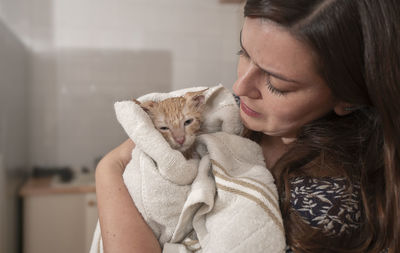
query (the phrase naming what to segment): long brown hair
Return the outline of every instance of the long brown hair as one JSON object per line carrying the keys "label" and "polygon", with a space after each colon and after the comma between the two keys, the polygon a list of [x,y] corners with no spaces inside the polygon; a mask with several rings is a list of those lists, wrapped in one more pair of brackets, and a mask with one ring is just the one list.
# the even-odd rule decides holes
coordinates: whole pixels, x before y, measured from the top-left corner
{"label": "long brown hair", "polygon": [[[333,112],[303,127],[293,148],[280,158],[272,169],[281,197],[281,207],[288,242],[296,252],[379,252],[388,248],[393,252],[400,252],[400,101],[400,25],[398,17],[400,13],[400,4],[395,0],[247,0],[244,12],[245,16],[269,19],[285,27],[299,40],[310,46],[314,51],[319,72],[338,99],[357,105],[357,110],[346,116],[338,116]],[[359,229],[350,235],[339,237],[329,237],[305,224],[298,215],[290,206],[290,178],[300,174],[315,176],[327,174],[345,176],[353,183],[359,183],[361,187],[363,217]]]}

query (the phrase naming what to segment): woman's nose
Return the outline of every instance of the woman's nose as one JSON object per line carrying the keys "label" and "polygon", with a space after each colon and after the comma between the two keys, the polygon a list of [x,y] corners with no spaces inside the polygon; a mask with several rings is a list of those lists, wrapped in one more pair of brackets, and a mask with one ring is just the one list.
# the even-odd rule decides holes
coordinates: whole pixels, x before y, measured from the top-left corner
{"label": "woman's nose", "polygon": [[254,65],[250,63],[244,68],[245,67],[239,65],[238,70],[238,77],[236,81],[233,86],[233,90],[236,95],[239,96],[245,96],[251,98],[256,99],[261,97],[261,94],[256,83],[260,81],[259,78],[259,69]]}

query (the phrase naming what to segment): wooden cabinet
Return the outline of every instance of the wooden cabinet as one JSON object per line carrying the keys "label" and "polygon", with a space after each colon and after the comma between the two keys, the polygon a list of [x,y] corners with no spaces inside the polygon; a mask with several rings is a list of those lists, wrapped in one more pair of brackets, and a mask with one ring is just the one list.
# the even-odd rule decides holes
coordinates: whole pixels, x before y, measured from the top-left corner
{"label": "wooden cabinet", "polygon": [[32,180],[25,185],[21,192],[23,199],[23,253],[88,253],[98,217],[97,212],[96,198],[94,186],[82,187],[67,186],[63,187],[52,187],[49,181],[46,188],[45,179],[41,179],[42,182]]}

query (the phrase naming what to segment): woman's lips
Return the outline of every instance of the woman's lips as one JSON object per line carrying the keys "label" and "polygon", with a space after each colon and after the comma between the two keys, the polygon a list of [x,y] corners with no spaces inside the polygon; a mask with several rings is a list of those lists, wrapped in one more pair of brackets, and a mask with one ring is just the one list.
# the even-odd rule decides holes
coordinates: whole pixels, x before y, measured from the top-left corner
{"label": "woman's lips", "polygon": [[249,108],[246,104],[241,101],[240,104],[240,106],[241,110],[249,116],[254,117],[261,117],[261,114]]}

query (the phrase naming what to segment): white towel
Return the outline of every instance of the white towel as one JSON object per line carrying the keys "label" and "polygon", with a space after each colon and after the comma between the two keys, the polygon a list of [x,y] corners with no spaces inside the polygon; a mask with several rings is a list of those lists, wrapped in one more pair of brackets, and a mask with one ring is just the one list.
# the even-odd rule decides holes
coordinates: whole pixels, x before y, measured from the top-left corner
{"label": "white towel", "polygon": [[[204,114],[203,134],[196,139],[196,149],[202,159],[186,160],[180,152],[172,149],[162,136],[154,127],[149,117],[137,104],[129,101],[117,102],[115,106],[117,118],[131,139],[135,142],[136,146],[132,153],[132,159],[124,172],[124,181],[138,209],[154,232],[165,252],[188,252],[200,248],[200,252],[283,252],[285,243],[283,227],[278,205],[278,195],[271,175],[265,167],[261,149],[256,143],[237,135],[243,130],[236,103],[231,93],[221,85],[207,89],[205,96],[207,109]],[[167,93],[152,93],[139,98],[141,102],[149,100],[159,101],[169,97],[181,96],[188,91],[202,90],[207,87],[198,87]],[[90,253],[102,252],[100,226],[98,225],[95,232]]]}
{"label": "white towel", "polygon": [[[178,225],[175,234],[179,235],[180,230],[185,231],[184,221],[191,220],[195,236],[188,235],[183,241],[176,241],[172,240],[164,245],[163,253],[184,252],[222,252],[250,252],[254,253],[263,252],[284,252],[285,244],[284,230],[278,202],[278,196],[273,177],[265,167],[262,153],[260,147],[255,143],[245,138],[223,132],[200,135],[198,139],[199,144],[207,147],[208,155],[202,154],[198,175],[194,181],[183,209]],[[205,166],[207,159],[210,166]]]}

